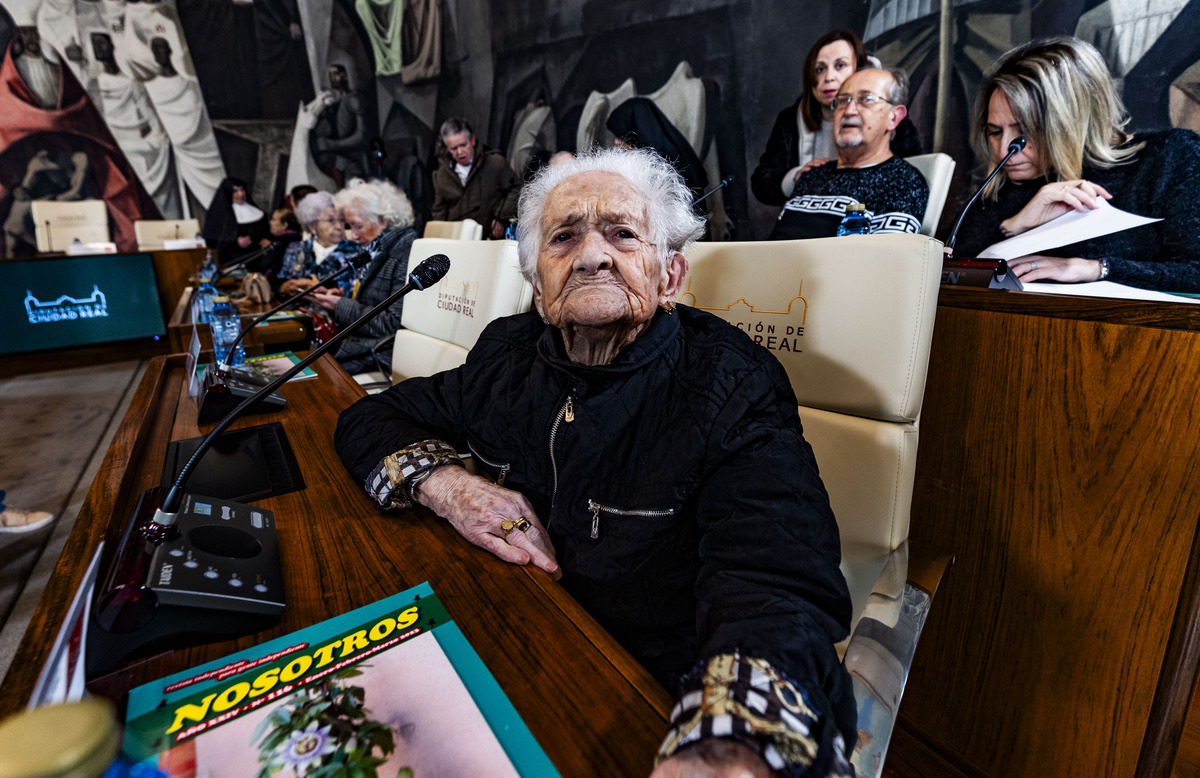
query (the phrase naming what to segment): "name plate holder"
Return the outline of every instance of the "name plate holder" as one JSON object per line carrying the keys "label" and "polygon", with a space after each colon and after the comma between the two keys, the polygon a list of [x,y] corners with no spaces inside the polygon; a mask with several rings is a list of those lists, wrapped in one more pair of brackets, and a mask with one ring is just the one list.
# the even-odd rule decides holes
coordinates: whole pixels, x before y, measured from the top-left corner
{"label": "name plate holder", "polygon": [[997,260],[970,258],[954,259],[946,256],[943,263],[941,282],[944,285],[999,289],[1005,289],[1013,291],[1023,291],[1023,284],[1009,268],[1007,263],[1004,259]]}

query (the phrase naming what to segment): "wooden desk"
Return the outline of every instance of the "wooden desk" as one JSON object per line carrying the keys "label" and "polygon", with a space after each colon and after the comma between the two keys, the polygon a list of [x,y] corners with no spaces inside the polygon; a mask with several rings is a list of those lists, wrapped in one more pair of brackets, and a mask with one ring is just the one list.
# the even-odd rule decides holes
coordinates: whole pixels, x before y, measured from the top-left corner
{"label": "wooden desk", "polygon": [[[266,321],[245,335],[243,346],[249,354],[269,353],[282,350],[298,350],[307,348],[313,336],[311,320],[307,317]],[[191,301],[194,287],[185,286],[166,325],[169,345],[172,353],[186,353],[192,336]],[[271,309],[273,304],[251,304],[247,313],[241,314],[243,327],[248,326],[251,319]],[[211,330],[205,325],[198,329],[202,351],[210,351],[212,347]]]}
{"label": "wooden desk", "polygon": [[941,288],[922,418],[911,531],[913,542],[953,548],[958,560],[931,611],[902,705],[897,740],[917,745],[925,760],[902,770],[911,748],[891,764],[901,775],[1076,776],[1168,776],[1200,662],[1200,537],[1200,392],[1200,306]]}
{"label": "wooden desk", "polygon": [[[257,503],[275,512],[288,598],[282,623],[274,629],[239,639],[171,652],[151,661],[155,677],[185,669],[339,614],[427,580],[563,776],[648,775],[672,702],[664,690],[547,575],[535,569],[508,565],[466,542],[448,525],[425,510],[400,515],[380,513],[337,460],[332,439],[337,414],[363,392],[328,356],[315,365],[320,378],[292,383],[283,390],[289,405],[282,413],[247,417],[234,428],[278,420],[284,425],[308,488]],[[197,436],[196,411],[184,388],[182,357],[154,358],[110,447],[0,691],[0,717],[23,707],[69,602],[98,541],[105,538],[113,546],[139,492],[160,482],[164,453],[169,440]]]}

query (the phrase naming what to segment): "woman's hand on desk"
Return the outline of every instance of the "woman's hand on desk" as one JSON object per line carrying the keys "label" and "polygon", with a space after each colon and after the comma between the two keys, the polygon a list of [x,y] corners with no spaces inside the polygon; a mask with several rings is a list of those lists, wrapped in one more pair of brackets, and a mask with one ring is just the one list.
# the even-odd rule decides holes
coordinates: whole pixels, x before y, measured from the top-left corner
{"label": "woman's hand on desk", "polygon": [[1076,257],[1067,258],[1038,255],[1028,255],[1007,261],[1010,268],[1022,282],[1047,281],[1055,281],[1063,283],[1077,283],[1099,281],[1101,276],[1101,261]]}
{"label": "woman's hand on desk", "polygon": [[338,303],[344,296],[343,290],[336,287],[332,289],[323,288],[315,290],[312,294],[311,299],[317,307],[330,312],[334,311]]}
{"label": "woman's hand on desk", "polygon": [[1073,210],[1081,212],[1097,208],[1101,199],[1109,200],[1113,197],[1104,187],[1085,180],[1062,181],[1044,185],[1017,214],[1001,222],[1000,230],[1008,238],[1025,232]]}
{"label": "woman's hand on desk", "polygon": [[281,284],[280,291],[282,295],[289,297],[302,292],[314,286],[319,279],[314,274],[306,278],[288,279]]}
{"label": "woman's hand on desk", "polygon": [[729,739],[717,738],[707,738],[681,750],[657,766],[649,778],[769,778],[774,774],[765,761],[746,746]]}
{"label": "woman's hand on desk", "polygon": [[[520,565],[533,564],[549,573],[556,579],[562,577],[553,547],[541,523],[528,500],[520,493],[506,489],[456,466],[443,466],[435,469],[415,490],[416,500],[447,520],[464,538],[507,562]],[[521,518],[530,524],[524,532],[513,526]],[[510,528],[505,532],[503,522],[507,522]]]}

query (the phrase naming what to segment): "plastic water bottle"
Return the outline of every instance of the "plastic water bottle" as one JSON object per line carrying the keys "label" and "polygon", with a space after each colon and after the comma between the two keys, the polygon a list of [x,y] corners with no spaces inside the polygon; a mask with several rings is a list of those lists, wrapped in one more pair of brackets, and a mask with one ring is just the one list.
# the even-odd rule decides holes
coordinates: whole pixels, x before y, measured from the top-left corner
{"label": "plastic water bottle", "polygon": [[193,312],[193,318],[196,323],[207,323],[211,321],[214,302],[217,295],[216,290],[208,277],[202,277],[195,298],[195,308]]}
{"label": "plastic water bottle", "polygon": [[854,235],[866,235],[870,233],[870,222],[866,214],[865,204],[855,203],[848,206],[846,212],[837,229],[837,236]]}
{"label": "plastic water bottle", "polygon": [[216,260],[214,251],[208,249],[205,259],[200,268],[198,276],[201,280],[206,279],[212,279],[218,273],[218,266]]}
{"label": "plastic water bottle", "polygon": [[505,239],[515,241],[517,240],[517,220],[513,217],[509,222],[505,232]]}
{"label": "plastic water bottle", "polygon": [[215,297],[210,325],[213,343],[214,357],[217,362],[235,365],[244,363],[245,359],[244,348],[239,344],[234,353],[230,356],[230,349],[241,333],[240,318],[226,296]]}

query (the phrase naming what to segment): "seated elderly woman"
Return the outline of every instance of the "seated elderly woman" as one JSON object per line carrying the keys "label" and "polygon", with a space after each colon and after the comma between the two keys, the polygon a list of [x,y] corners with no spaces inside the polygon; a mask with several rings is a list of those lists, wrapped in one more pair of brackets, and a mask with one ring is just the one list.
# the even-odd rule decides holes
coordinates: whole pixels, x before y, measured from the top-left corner
{"label": "seated elderly woman", "polygon": [[344,223],[331,194],[318,191],[306,196],[297,207],[296,217],[311,237],[288,245],[273,281],[278,284],[280,294],[290,296],[301,292],[315,284],[318,279],[346,266],[347,258],[357,252],[357,246],[345,240]]}
{"label": "seated elderly woman", "polygon": [[[413,209],[406,195],[388,181],[356,182],[336,194],[333,202],[342,213],[352,241],[365,248],[371,260],[355,270],[355,283],[348,294],[340,287],[313,291],[314,304],[331,314],[336,325],[342,327],[354,321],[406,283],[410,249],[416,237]],[[395,333],[401,327],[402,299],[366,324],[342,343],[335,356],[346,372],[355,373],[374,368],[373,348],[379,340]],[[391,351],[383,348],[378,356],[381,365],[390,370]]]}
{"label": "seated elderly woman", "polygon": [[972,133],[981,157],[998,165],[1014,137],[1023,136],[1028,140],[1024,150],[1012,156],[977,204],[962,220],[957,253],[971,257],[991,244],[1022,233],[1072,211],[1096,209],[1102,199],[1123,210],[1163,220],[1012,260],[1008,263],[1023,281],[1081,282],[1103,280],[1164,291],[1200,292],[1200,205],[1196,204],[1200,174],[1200,137],[1190,130],[1176,129],[1131,135],[1124,130],[1129,121],[1101,55],[1089,44],[1069,36],[1025,44],[1005,54],[984,76]]}
{"label": "seated elderly woman", "polygon": [[[708,313],[673,303],[689,266],[683,252],[703,231],[686,184],[670,164],[649,150],[625,151],[609,148],[543,168],[520,196],[519,247],[522,270],[533,286],[537,310],[489,324],[461,368],[406,381],[356,403],[342,414],[334,440],[341,459],[382,508],[402,508],[418,502],[443,517],[470,542],[513,564],[533,564],[552,575],[666,687],[681,694],[655,775],[693,775],[698,762],[753,765],[754,776],[773,768],[791,776],[846,771],[844,756],[856,730],[852,688],[833,647],[847,632],[851,606],[840,565],[839,534],[810,448],[803,438],[796,398],[780,363],[740,331]],[[458,453],[469,451],[490,479],[467,473]]]}

